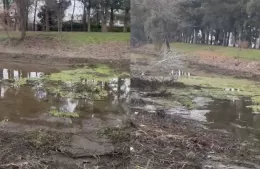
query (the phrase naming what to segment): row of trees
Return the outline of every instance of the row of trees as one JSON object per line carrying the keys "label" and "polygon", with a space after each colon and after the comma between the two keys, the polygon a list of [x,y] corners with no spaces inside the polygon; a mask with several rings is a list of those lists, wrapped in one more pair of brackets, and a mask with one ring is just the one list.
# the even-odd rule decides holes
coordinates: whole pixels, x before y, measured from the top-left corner
{"label": "row of trees", "polygon": [[[72,4],[73,6],[73,11],[71,15],[71,31],[73,31],[73,24],[75,12],[75,5],[77,1],[81,3],[83,9],[82,18],[81,17],[82,23],[82,31],[88,30],[86,31],[91,32],[91,26],[95,19],[96,26],[97,24],[98,26],[101,22],[102,32],[107,32],[108,30],[107,25],[108,21],[110,22],[109,26],[109,30],[113,32],[114,21],[115,17],[114,16],[116,11],[123,11],[124,17],[124,32],[126,32],[129,25],[130,19],[130,0],[60,0],[56,1],[52,0],[41,0],[46,3],[42,6],[39,13],[37,14],[40,19],[42,25],[44,25],[46,31],[50,31],[52,26],[57,25],[58,31],[62,31],[62,19],[64,18],[65,12]],[[35,9],[37,8],[37,4],[40,0],[34,0]],[[36,13],[33,15],[36,16]],[[35,26],[35,20],[34,23]]]}
{"label": "row of trees", "polygon": [[[33,30],[37,30],[37,16],[40,20],[40,24],[44,31],[49,31],[54,30],[53,27],[57,28],[58,31],[62,31],[63,27],[63,20],[65,15],[65,11],[72,5],[73,10],[71,16],[70,25],[71,23],[71,31],[73,31],[73,26],[74,18],[76,7],[76,2],[81,3],[83,10],[81,17],[82,25],[82,31],[91,31],[91,26],[95,20],[97,26],[101,25],[102,32],[113,31],[114,22],[115,18],[115,12],[119,11],[123,11],[122,15],[122,19],[124,22],[124,26],[123,31],[126,32],[130,22],[130,0],[2,0],[4,11],[0,16],[4,24],[16,30],[20,30],[24,38],[26,31],[28,28],[29,19],[29,14],[33,14]],[[109,27],[106,25],[109,21]],[[40,5],[40,9],[38,13],[38,9]]]}
{"label": "row of trees", "polygon": [[[147,36],[154,41],[161,41],[168,38],[176,41],[190,43],[221,45],[225,46],[229,45],[245,47],[259,48],[260,28],[260,0],[163,0],[159,1],[153,0],[133,0],[133,15],[132,13],[133,23],[132,32],[135,32],[135,36],[139,36],[137,32],[143,31],[147,37],[142,37],[142,40],[148,40]],[[143,30],[139,28],[143,26]],[[139,16],[144,16],[141,18],[137,16]]]}

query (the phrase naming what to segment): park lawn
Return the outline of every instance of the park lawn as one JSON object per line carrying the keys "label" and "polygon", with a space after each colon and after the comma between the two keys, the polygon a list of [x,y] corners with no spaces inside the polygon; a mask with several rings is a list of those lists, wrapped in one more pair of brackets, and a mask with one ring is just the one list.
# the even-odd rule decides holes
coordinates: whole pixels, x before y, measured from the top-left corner
{"label": "park lawn", "polygon": [[178,50],[195,55],[200,53],[203,52],[209,52],[213,54],[211,55],[217,55],[230,57],[243,59],[250,60],[260,60],[260,50],[254,49],[243,49],[230,47],[216,46],[206,45],[196,44],[178,43],[174,43],[173,42],[172,47],[177,49]]}
{"label": "park lawn", "polygon": [[[109,33],[93,32],[90,33],[86,32],[60,32],[62,33],[54,32],[36,32],[28,31],[26,36],[30,38],[33,37],[42,39],[51,38],[58,40],[60,40],[63,42],[79,44],[99,43],[106,42],[110,41],[109,42],[113,41],[118,42],[122,41],[122,42],[131,40],[130,39],[130,33],[113,33],[107,32]],[[14,39],[19,38],[20,34],[19,32],[9,32],[9,36]],[[1,32],[0,35],[0,40],[3,39],[7,38],[7,34],[5,32]]]}

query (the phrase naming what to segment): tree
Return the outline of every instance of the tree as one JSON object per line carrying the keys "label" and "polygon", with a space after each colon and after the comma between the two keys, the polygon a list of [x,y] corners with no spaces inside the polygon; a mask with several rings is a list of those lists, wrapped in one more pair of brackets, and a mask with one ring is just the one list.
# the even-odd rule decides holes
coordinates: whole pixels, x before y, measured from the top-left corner
{"label": "tree", "polygon": [[[144,22],[144,31],[147,37],[149,37],[156,46],[160,48],[163,42],[164,43],[165,42],[167,47],[167,51],[170,51],[169,38],[170,37],[175,33],[176,29],[176,24],[183,24],[180,16],[176,14],[180,2],[176,0],[163,0],[159,1],[153,0],[134,0],[132,10],[132,16],[131,14],[132,23],[138,21],[136,22],[140,22],[140,20],[141,19],[133,20],[133,18],[135,19],[141,16],[144,16],[142,21],[141,22]],[[131,31],[132,33],[132,29],[131,27]],[[141,11],[136,11],[139,10]]]}
{"label": "tree", "polygon": [[38,0],[35,0],[34,5],[34,13],[33,26],[33,30],[36,31],[36,19],[37,13],[36,15],[38,4]]}
{"label": "tree", "polygon": [[123,32],[127,32],[128,25],[130,18],[130,12],[129,14],[130,10],[130,4],[131,6],[130,1],[131,0],[123,0],[123,4],[124,16],[124,27]]}
{"label": "tree", "polygon": [[73,26],[74,14],[75,10],[76,0],[74,0],[73,5],[73,12],[71,16],[71,31],[73,31]]}
{"label": "tree", "polygon": [[108,13],[109,3],[110,5],[109,0],[101,0],[100,3],[100,10],[101,20],[102,28],[102,32],[107,32],[107,25],[108,17]]}
{"label": "tree", "polygon": [[[45,5],[42,6],[39,13],[38,14],[39,19],[40,17],[40,22],[43,27],[45,24],[46,31],[53,30],[57,28],[59,30],[57,31],[62,31],[62,21],[65,15],[65,11],[71,4],[70,0],[60,0],[53,3],[52,4],[52,5],[48,7]],[[48,18],[45,17],[47,16]],[[46,14],[47,13],[49,14]]]}
{"label": "tree", "polygon": [[20,35],[20,40],[24,40],[26,36],[26,28],[27,22],[26,18],[27,18],[26,14],[27,14],[26,10],[28,9],[28,0],[16,0],[16,3],[18,8],[18,12],[17,12],[18,14],[20,26],[21,36]]}

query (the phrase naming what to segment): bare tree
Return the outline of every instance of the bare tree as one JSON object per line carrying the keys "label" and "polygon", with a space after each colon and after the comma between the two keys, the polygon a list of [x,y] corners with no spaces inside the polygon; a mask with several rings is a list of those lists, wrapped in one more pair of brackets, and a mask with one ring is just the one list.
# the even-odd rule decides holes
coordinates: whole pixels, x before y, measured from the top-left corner
{"label": "bare tree", "polygon": [[132,2],[134,7],[132,9],[132,14],[131,16],[132,22],[136,22],[136,24],[141,23],[143,22],[144,32],[146,34],[147,38],[151,39],[154,44],[160,49],[162,45],[162,43],[165,43],[167,48],[168,52],[170,51],[169,37],[173,34],[175,33],[176,27],[176,26],[180,24],[184,24],[179,15],[175,15],[178,10],[179,4],[182,0],[159,0],[161,1],[153,0],[133,0]]}

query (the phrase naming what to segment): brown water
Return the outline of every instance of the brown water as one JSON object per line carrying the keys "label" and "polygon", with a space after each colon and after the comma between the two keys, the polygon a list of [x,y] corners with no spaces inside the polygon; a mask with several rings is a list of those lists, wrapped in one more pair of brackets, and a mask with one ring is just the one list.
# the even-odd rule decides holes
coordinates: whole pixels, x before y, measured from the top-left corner
{"label": "brown water", "polygon": [[[128,83],[129,79],[123,79],[119,85],[123,89],[120,91],[116,91],[110,92],[108,99],[102,100],[77,99],[71,98],[67,98],[56,96],[47,92],[40,84],[32,86],[27,85],[16,88],[10,86],[6,81],[11,80],[17,80],[30,77],[34,78],[38,78],[45,75],[60,71],[60,69],[46,66],[32,65],[26,65],[14,63],[5,63],[7,64],[0,63],[0,123],[5,122],[26,125],[45,126],[57,128],[76,125],[82,128],[84,123],[93,119],[99,119],[99,121],[116,121],[125,115],[126,111],[127,111],[126,104],[129,88]],[[54,108],[61,112],[77,113],[80,114],[79,118],[70,118],[54,117],[49,114],[49,111]]]}

